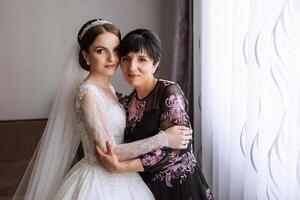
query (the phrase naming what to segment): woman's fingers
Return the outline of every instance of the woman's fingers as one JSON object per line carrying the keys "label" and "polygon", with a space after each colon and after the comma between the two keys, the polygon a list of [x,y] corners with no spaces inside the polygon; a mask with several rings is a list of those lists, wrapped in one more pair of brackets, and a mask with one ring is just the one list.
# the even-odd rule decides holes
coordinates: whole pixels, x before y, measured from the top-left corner
{"label": "woman's fingers", "polygon": [[191,129],[187,128],[189,129],[184,129],[186,130],[182,131],[182,139],[183,143],[189,143],[190,140],[192,140],[192,134]]}
{"label": "woman's fingers", "polygon": [[186,149],[189,143],[192,139],[192,131],[189,127],[183,126],[174,126],[165,130],[169,144],[169,148],[170,147],[174,149]]}
{"label": "woman's fingers", "polygon": [[183,138],[185,140],[192,140],[192,135],[184,135]]}
{"label": "woman's fingers", "polygon": [[103,150],[96,142],[95,145],[96,153],[98,158],[101,162],[101,165],[105,167],[107,169],[112,172],[117,172],[118,168],[118,161],[116,156],[113,150],[113,148],[110,142],[108,140],[106,143],[107,153],[103,151]]}
{"label": "woman's fingers", "polygon": [[187,135],[192,135],[192,129],[187,129],[183,130],[184,134]]}
{"label": "woman's fingers", "polygon": [[112,155],[114,152],[113,153],[113,148],[110,142],[108,140],[106,143],[107,153],[108,155]]}
{"label": "woman's fingers", "polygon": [[95,144],[96,150],[96,152],[100,158],[103,157],[105,157],[106,154],[104,152],[97,144]]}
{"label": "woman's fingers", "polygon": [[182,126],[175,126],[177,130],[178,130],[182,132],[182,134],[187,135],[192,135],[192,131],[193,133],[192,129],[188,128],[190,127]]}

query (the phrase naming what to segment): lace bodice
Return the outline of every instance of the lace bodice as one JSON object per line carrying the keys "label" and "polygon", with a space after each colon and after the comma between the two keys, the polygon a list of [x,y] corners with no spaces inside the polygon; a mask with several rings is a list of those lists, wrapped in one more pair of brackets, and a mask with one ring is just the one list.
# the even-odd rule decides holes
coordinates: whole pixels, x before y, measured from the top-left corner
{"label": "lace bodice", "polygon": [[[164,132],[160,132],[154,136],[149,138],[126,144],[123,144],[124,135],[124,131],[126,124],[125,111],[121,104],[119,104],[117,100],[110,99],[102,89],[86,81],[85,81],[79,85],[76,93],[74,102],[75,118],[77,125],[77,130],[81,137],[85,158],[92,162],[96,161],[95,152],[95,146],[94,142],[98,143],[102,149],[106,150],[106,141],[110,141],[114,148],[114,150],[118,156],[119,160],[126,160],[134,158],[158,148],[161,148],[168,145],[168,141]],[[115,94],[114,88],[110,85],[111,92]]]}

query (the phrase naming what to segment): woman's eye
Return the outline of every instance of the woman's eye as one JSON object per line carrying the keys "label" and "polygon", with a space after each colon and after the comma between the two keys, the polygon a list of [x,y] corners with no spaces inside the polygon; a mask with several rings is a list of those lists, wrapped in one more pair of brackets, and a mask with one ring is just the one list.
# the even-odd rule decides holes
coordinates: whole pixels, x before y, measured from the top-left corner
{"label": "woman's eye", "polygon": [[123,57],[122,56],[121,61],[125,62],[129,60],[128,57]]}
{"label": "woman's eye", "polygon": [[139,61],[142,62],[147,62],[147,60],[143,58],[140,58]]}
{"label": "woman's eye", "polygon": [[104,49],[98,49],[97,52],[99,54],[103,54],[104,53]]}

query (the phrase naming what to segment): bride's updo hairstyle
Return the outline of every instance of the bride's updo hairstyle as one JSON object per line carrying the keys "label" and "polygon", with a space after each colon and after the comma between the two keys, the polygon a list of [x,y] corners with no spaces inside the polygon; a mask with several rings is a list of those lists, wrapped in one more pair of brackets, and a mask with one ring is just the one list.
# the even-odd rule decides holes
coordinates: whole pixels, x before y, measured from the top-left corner
{"label": "bride's updo hairstyle", "polygon": [[89,52],[89,48],[96,38],[97,36],[106,32],[109,32],[115,35],[121,40],[121,35],[120,31],[116,26],[109,22],[105,20],[99,19],[94,19],[85,23],[81,28],[78,33],[77,39],[80,46],[79,57],[79,63],[82,69],[89,71],[90,71],[90,67],[86,62],[82,54],[82,50],[83,51]]}

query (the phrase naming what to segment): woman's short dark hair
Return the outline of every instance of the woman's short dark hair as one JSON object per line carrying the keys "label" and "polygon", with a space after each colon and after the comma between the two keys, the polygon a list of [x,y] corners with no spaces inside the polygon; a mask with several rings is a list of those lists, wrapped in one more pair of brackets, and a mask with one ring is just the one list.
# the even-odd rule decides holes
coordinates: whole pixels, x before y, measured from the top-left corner
{"label": "woman's short dark hair", "polygon": [[86,31],[86,32],[82,34],[82,33],[85,29],[88,26],[94,22],[98,20],[103,20],[101,19],[94,19],[85,23],[81,28],[78,33],[77,40],[80,46],[79,57],[79,63],[82,68],[83,69],[88,71],[90,70],[90,66],[88,65],[87,64],[82,54],[82,51],[88,51],[88,49],[94,41],[98,35],[103,34],[101,33],[109,32],[115,35],[121,40],[121,34],[119,29],[114,25],[110,23],[105,23],[101,25],[100,24],[95,26],[93,26]]}
{"label": "woman's short dark hair", "polygon": [[126,56],[127,54],[131,52],[135,52],[146,51],[149,56],[149,57],[153,59],[154,65],[158,62],[160,61],[161,55],[161,42],[159,38],[156,34],[149,30],[145,29],[137,29],[128,33],[121,41],[119,52],[120,57]]}

